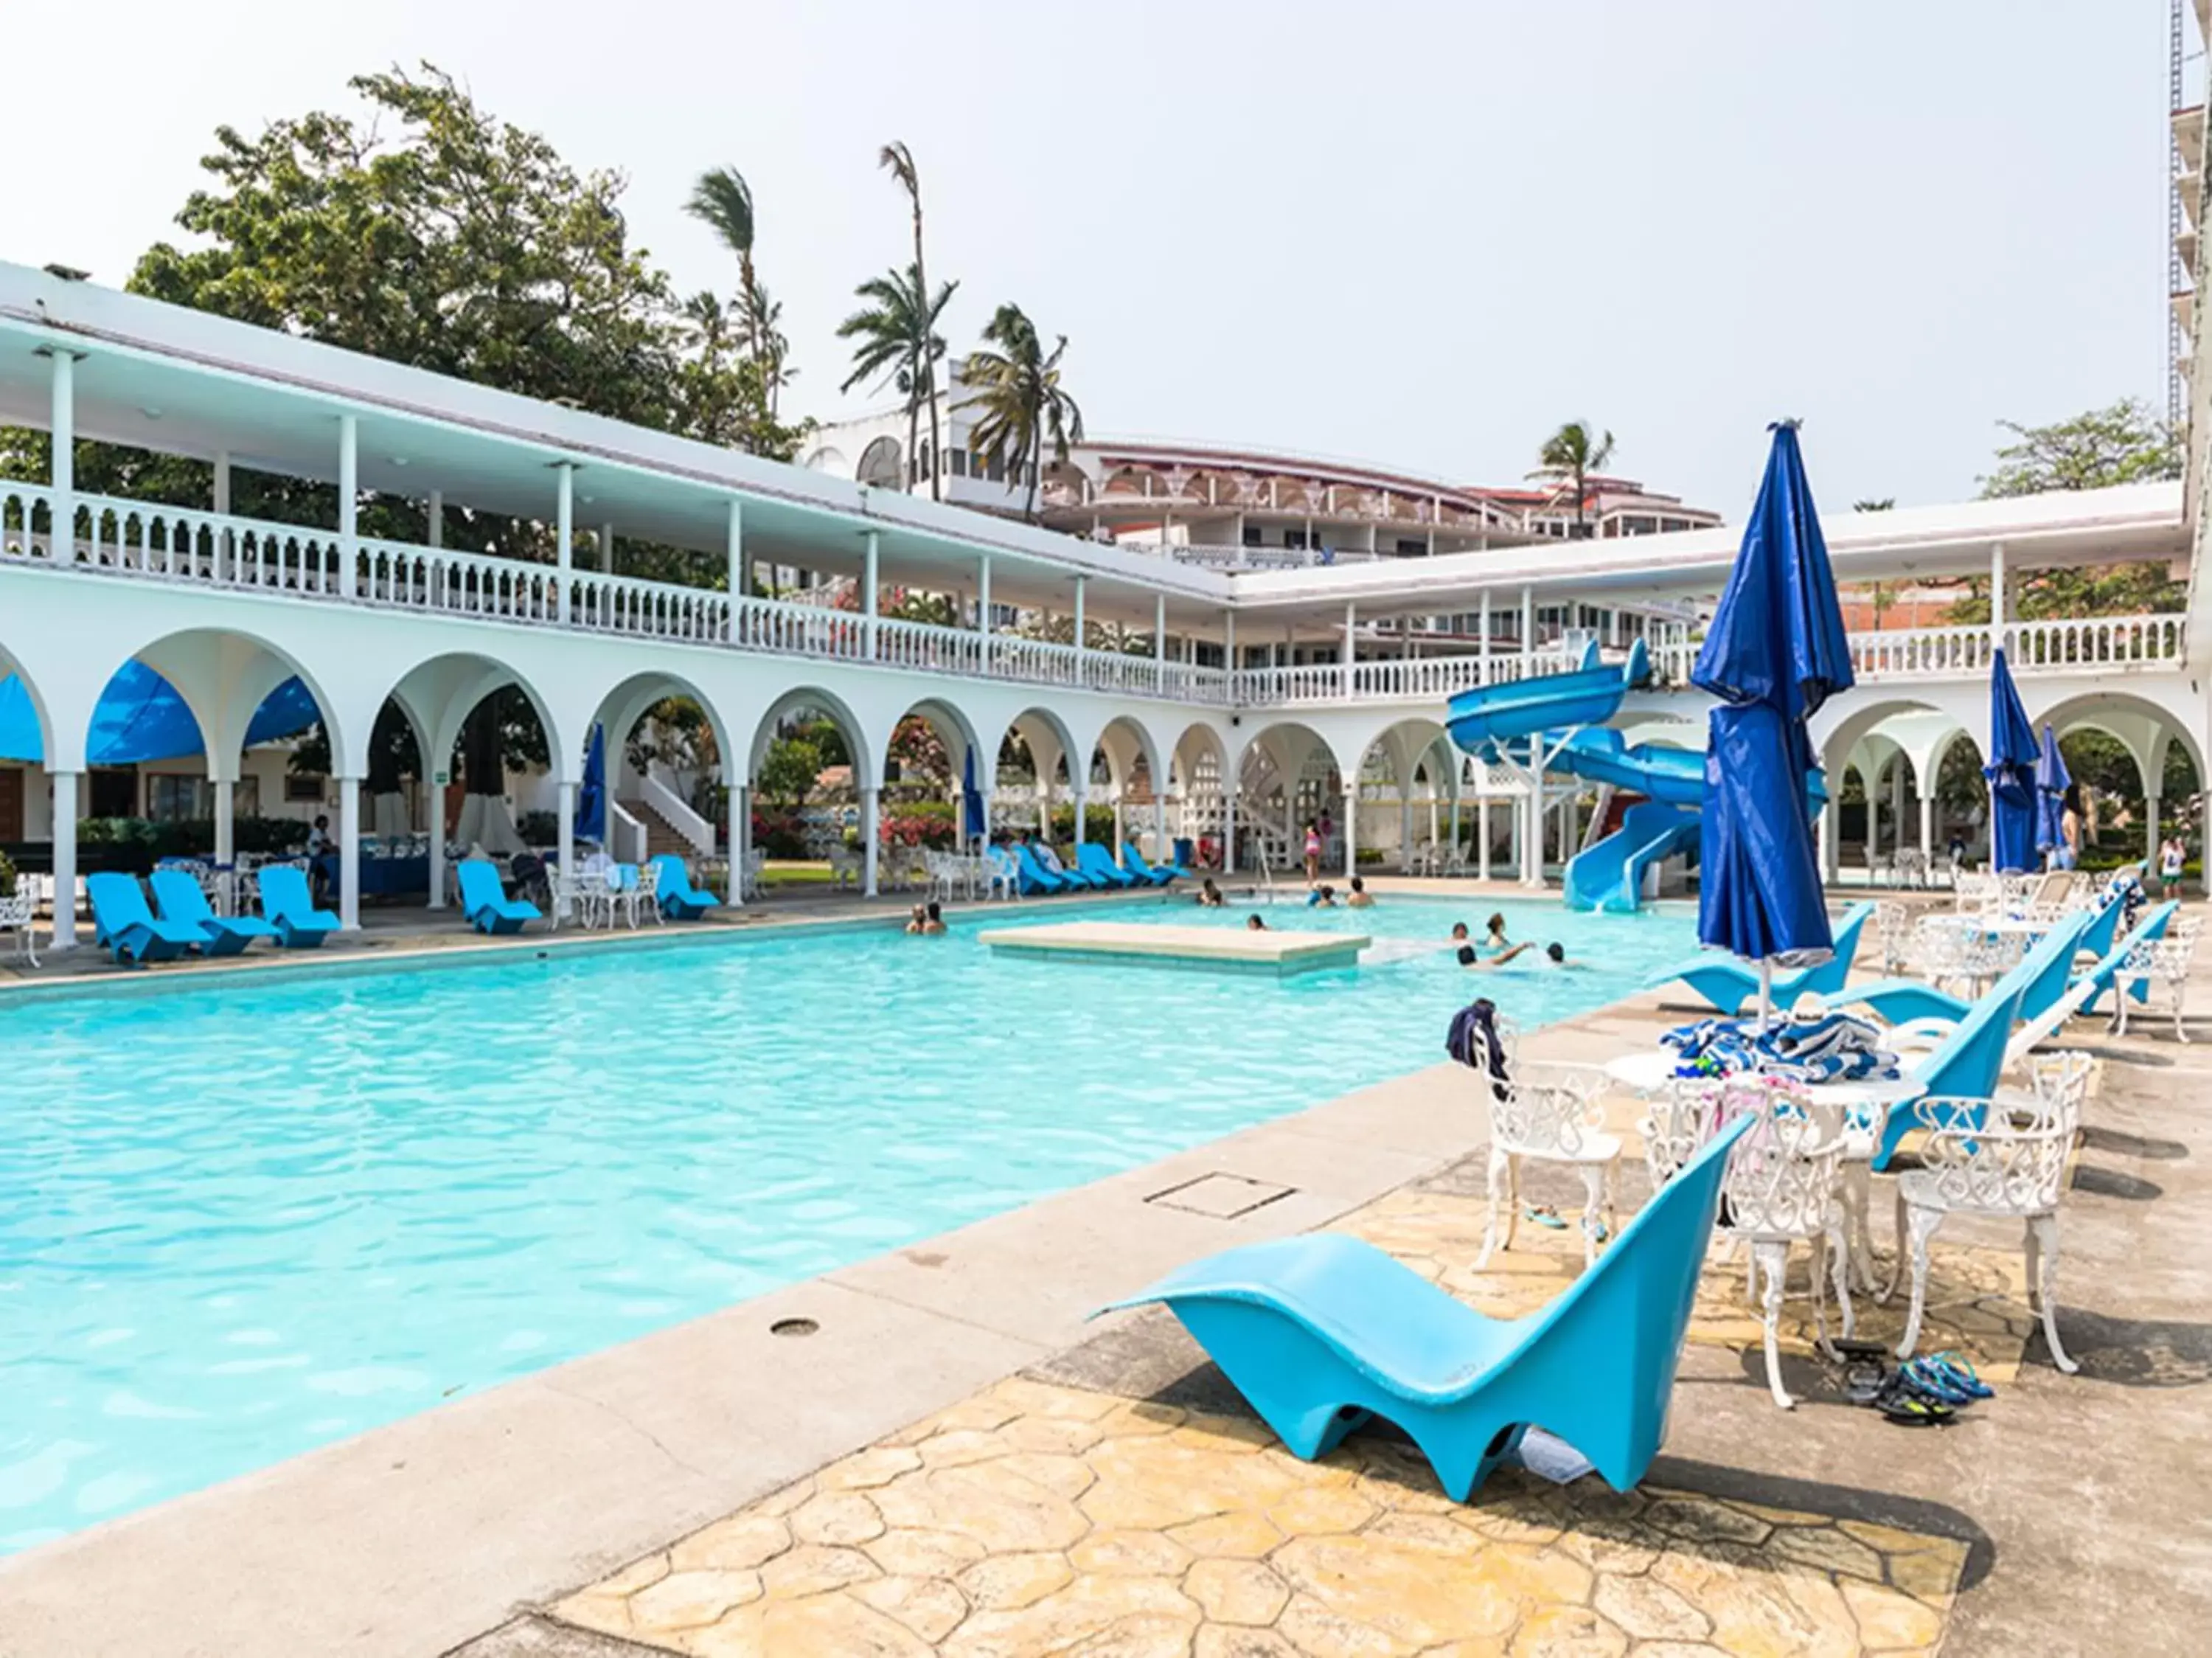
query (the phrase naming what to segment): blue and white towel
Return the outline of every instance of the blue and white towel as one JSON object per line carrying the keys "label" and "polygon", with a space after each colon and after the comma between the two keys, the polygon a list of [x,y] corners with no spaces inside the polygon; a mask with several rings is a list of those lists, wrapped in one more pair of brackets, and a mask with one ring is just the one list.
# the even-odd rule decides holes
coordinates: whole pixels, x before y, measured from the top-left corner
{"label": "blue and white towel", "polygon": [[1899,1074],[1897,1056],[1881,1048],[1879,1027],[1868,1021],[1840,1013],[1808,1019],[1790,1019],[1762,1029],[1755,1021],[1712,1018],[1665,1033],[1661,1040],[1680,1056],[1685,1067],[1721,1076],[1751,1070],[1808,1084],[1895,1079]]}

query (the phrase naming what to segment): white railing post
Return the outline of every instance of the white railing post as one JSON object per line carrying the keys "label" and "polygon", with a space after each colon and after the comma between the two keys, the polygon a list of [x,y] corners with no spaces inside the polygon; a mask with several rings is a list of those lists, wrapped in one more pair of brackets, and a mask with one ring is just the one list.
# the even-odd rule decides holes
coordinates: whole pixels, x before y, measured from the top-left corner
{"label": "white railing post", "polygon": [[338,495],[338,559],[340,570],[337,590],[346,598],[356,596],[356,573],[358,556],[358,434],[356,417],[349,413],[339,416]]}

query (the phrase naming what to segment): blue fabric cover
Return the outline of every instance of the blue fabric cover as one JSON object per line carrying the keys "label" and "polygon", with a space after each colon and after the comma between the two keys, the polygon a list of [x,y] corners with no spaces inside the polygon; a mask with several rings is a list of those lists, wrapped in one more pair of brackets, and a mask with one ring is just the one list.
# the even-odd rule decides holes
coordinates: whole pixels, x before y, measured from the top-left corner
{"label": "blue fabric cover", "polygon": [[1768,466],[1735,565],[1690,677],[1723,701],[1710,717],[1700,875],[1699,941],[1747,960],[1798,967],[1825,960],[1834,948],[1803,789],[1814,759],[1804,722],[1831,697],[1854,684],[1850,651],[1823,539],[1793,423],[1775,426]]}
{"label": "blue fabric cover", "polygon": [[[183,698],[157,672],[134,660],[126,661],[111,679],[96,705],[88,739],[87,760],[92,765],[122,765],[203,754],[204,743],[197,722]],[[296,675],[278,686],[259,705],[248,726],[245,747],[296,735],[320,717],[313,694]],[[38,715],[24,685],[13,674],[0,680],[0,759],[43,764],[44,752]]]}
{"label": "blue fabric cover", "polygon": [[1990,791],[1991,868],[2001,873],[2024,873],[2041,866],[2036,846],[2037,799],[2034,784],[2040,750],[2002,649],[1994,654],[1990,681],[1991,733],[1984,773]]}

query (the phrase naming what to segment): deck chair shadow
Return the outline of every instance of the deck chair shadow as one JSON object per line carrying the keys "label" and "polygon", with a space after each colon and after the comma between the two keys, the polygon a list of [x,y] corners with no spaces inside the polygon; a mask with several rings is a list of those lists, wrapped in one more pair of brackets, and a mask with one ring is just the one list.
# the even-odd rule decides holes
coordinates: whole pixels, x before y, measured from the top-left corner
{"label": "deck chair shadow", "polygon": [[1291,1452],[1309,1460],[1323,1455],[1373,1415],[1392,1421],[1415,1441],[1453,1500],[1462,1501],[1538,1426],[1573,1445],[1617,1491],[1639,1482],[1665,1438],[1669,1401],[1731,1147],[1752,1123],[1747,1117],[1728,1125],[1698,1151],[1564,1295],[1542,1310],[1516,1320],[1488,1319],[1370,1245],[1341,1234],[1319,1233],[1243,1247],[1192,1264],[1103,1310],[1165,1303]]}

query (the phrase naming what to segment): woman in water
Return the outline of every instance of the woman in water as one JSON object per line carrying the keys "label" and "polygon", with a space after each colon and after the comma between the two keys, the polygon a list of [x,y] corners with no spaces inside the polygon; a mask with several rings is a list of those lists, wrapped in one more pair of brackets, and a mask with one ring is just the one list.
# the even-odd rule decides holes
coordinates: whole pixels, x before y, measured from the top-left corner
{"label": "woman in water", "polygon": [[1363,877],[1355,875],[1350,881],[1350,894],[1346,901],[1348,907],[1358,908],[1372,907],[1375,902],[1374,898],[1365,889]]}
{"label": "woman in water", "polygon": [[1200,890],[1197,895],[1197,902],[1202,907],[1221,907],[1224,903],[1224,896],[1210,876],[1203,880]]}

